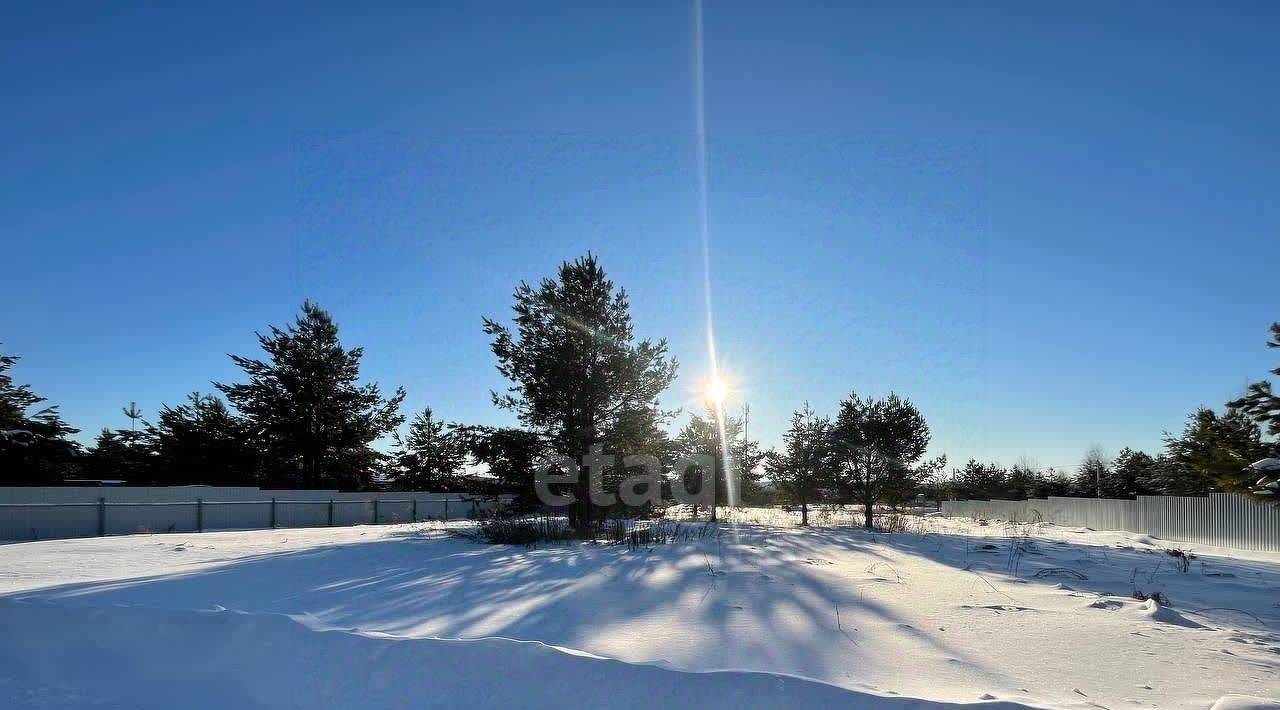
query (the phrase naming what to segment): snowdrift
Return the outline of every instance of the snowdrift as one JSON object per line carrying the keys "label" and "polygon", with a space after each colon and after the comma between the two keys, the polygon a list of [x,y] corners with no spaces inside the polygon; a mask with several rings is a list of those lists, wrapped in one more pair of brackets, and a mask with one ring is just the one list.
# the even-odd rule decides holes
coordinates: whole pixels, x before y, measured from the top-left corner
{"label": "snowdrift", "polygon": [[[0,707],[196,708],[249,710],[257,708],[346,707],[411,708],[450,706],[476,707],[705,708],[851,707],[878,710],[941,709],[958,705],[853,691],[798,677],[752,672],[687,673],[582,654],[539,643],[497,638],[473,640],[414,639],[354,631],[314,631],[284,615],[217,611],[175,611],[133,607],[80,607],[3,599],[0,614]],[[1029,706],[1008,702],[975,703],[985,710],[1012,710]]]}

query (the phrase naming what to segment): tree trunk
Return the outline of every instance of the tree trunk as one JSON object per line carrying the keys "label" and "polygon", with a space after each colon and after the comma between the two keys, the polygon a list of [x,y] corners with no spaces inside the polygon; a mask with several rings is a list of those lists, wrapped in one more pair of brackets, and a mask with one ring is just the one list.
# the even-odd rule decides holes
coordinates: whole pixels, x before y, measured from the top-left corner
{"label": "tree trunk", "polygon": [[594,523],[594,507],[589,496],[589,483],[579,480],[573,487],[576,500],[569,508],[569,523],[572,528],[580,532],[588,532]]}
{"label": "tree trunk", "polygon": [[808,512],[807,501],[801,500],[801,506],[802,520],[801,525],[807,527],[808,525]]}
{"label": "tree trunk", "polygon": [[869,530],[873,528],[873,515],[874,501],[864,501],[864,514],[865,518],[864,527]]}

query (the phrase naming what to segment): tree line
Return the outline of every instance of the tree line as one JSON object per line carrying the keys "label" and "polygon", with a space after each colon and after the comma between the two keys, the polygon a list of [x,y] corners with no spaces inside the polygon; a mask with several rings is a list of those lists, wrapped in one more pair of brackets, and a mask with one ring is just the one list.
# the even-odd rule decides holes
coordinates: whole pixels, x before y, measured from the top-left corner
{"label": "tree line", "polygon": [[[1197,495],[1213,490],[1249,492],[1252,483],[1247,464],[1277,452],[1280,400],[1267,381],[1257,382],[1220,412],[1203,407],[1191,415],[1182,433],[1166,435],[1164,450],[1153,455],[1125,448],[1112,460],[1092,451],[1074,472],[971,461],[947,472],[945,457],[924,460],[931,433],[923,415],[910,400],[893,394],[878,398],[852,393],[839,402],[833,416],[819,415],[808,404],[793,414],[779,450],[767,450],[745,436],[745,422],[710,403],[673,433],[668,429],[680,412],[663,409],[658,400],[677,378],[679,365],[664,341],[636,337],[626,290],[612,283],[594,254],[563,263],[552,277],[516,285],[510,319],[483,318],[482,325],[507,388],[491,394],[495,407],[514,413],[519,426],[497,427],[446,421],[428,407],[410,416],[404,412],[405,388],[388,392],[360,378],[363,349],[343,346],[335,319],[320,306],[307,300],[292,322],[257,334],[261,354],[229,356],[242,373],[237,382],[212,382],[213,392],[194,392],[179,404],[165,404],[150,418],[132,403],[121,411],[129,426],[101,430],[92,446],[81,447],[56,408],[10,375],[19,358],[0,354],[0,485],[49,485],[72,479],[119,479],[134,484],[257,485],[272,488],[407,489],[531,495],[533,469],[548,453],[581,459],[596,444],[616,454],[646,453],[666,462],[697,454],[713,454],[717,501],[727,501],[731,479],[739,503],[794,503],[807,521],[809,506],[828,503],[857,504],[869,526],[875,503],[901,503],[922,494],[931,498],[1021,498],[1048,495]],[[574,526],[594,523],[609,513],[592,506],[586,476],[568,487],[579,501],[568,512]],[[619,481],[631,472],[610,463],[603,472],[606,481]],[[703,471],[665,471],[666,482],[700,477]],[[1280,323],[1275,323],[1269,347],[1280,347]]]}
{"label": "tree line", "polygon": [[931,478],[920,490],[930,499],[995,499],[1018,500],[1056,496],[1131,498],[1141,495],[1202,496],[1212,492],[1234,492],[1253,495],[1259,490],[1258,474],[1248,467],[1254,462],[1277,455],[1277,444],[1264,438],[1264,428],[1240,407],[1229,405],[1221,412],[1202,406],[1189,416],[1181,433],[1165,433],[1163,449],[1153,454],[1125,446],[1111,459],[1096,447],[1088,451],[1074,470],[1038,469],[1025,461],[1008,466],[971,459],[963,467]]}

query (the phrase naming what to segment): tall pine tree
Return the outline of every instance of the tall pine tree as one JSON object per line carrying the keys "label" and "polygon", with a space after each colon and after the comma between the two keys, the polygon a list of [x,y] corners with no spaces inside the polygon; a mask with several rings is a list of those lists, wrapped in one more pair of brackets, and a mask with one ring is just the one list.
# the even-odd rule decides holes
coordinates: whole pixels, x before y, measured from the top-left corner
{"label": "tall pine tree", "polygon": [[[523,282],[514,291],[515,330],[486,317],[483,330],[490,336],[499,372],[512,383],[505,394],[493,393],[495,404],[514,411],[524,426],[540,434],[551,451],[580,460],[594,446],[623,436],[623,426],[649,426],[670,416],[658,406],[658,397],[676,377],[677,363],[668,357],[666,341],[636,340],[626,290],[614,286],[595,257],[589,254],[560,266],[556,279],[543,279],[536,288]],[[576,527],[589,526],[598,518],[589,497],[588,481],[585,473],[573,488],[577,503],[570,509],[570,523]]]}
{"label": "tall pine tree", "polygon": [[367,487],[385,457],[374,446],[375,441],[391,432],[405,420],[398,410],[406,392],[400,387],[390,398],[383,397],[376,383],[359,384],[362,348],[345,349],[338,338],[338,327],[329,313],[308,300],[293,324],[283,328],[271,326],[269,333],[257,335],[267,359],[229,355],[247,376],[248,382],[234,384],[214,383],[249,424],[262,450],[265,483],[278,486],[312,488],[334,486],[350,490]]}

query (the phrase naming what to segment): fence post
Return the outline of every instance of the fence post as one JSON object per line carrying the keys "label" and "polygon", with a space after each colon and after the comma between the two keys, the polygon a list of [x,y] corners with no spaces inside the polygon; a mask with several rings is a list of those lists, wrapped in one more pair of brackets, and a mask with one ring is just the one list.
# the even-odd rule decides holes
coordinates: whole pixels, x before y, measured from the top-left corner
{"label": "fence post", "polygon": [[328,526],[332,527],[334,523],[334,500],[330,499],[328,502]]}
{"label": "fence post", "polygon": [[379,517],[379,500],[375,497],[373,500],[373,524],[377,524]]}
{"label": "fence post", "polygon": [[411,502],[412,518],[412,522],[416,523],[417,519],[417,500],[415,496]]}
{"label": "fence post", "polygon": [[272,496],[270,506],[270,528],[275,529],[276,527],[276,498]]}
{"label": "fence post", "polygon": [[98,536],[105,536],[106,524],[106,504],[105,497],[98,497]]}
{"label": "fence post", "polygon": [[196,512],[197,526],[197,532],[203,532],[203,502],[201,498],[197,498],[196,504],[197,504]]}
{"label": "fence post", "polygon": [[444,500],[444,504],[443,519],[446,523],[448,520],[448,508],[449,500],[447,497]]}

